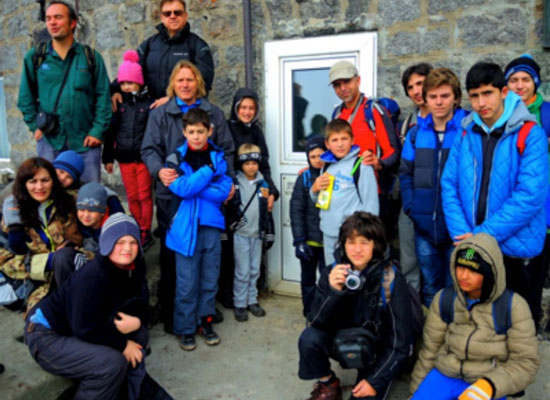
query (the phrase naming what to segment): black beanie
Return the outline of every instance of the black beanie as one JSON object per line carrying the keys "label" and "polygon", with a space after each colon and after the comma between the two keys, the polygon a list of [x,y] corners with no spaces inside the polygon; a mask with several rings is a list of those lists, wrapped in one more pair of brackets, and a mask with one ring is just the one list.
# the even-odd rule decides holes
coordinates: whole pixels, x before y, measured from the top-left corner
{"label": "black beanie", "polygon": [[506,66],[505,72],[505,78],[507,82],[512,75],[517,72],[522,71],[528,73],[532,78],[534,82],[535,86],[535,92],[537,88],[538,89],[541,83],[540,76],[540,66],[536,62],[531,55],[525,54],[513,60]]}
{"label": "black beanie", "polygon": [[494,276],[491,265],[485,260],[482,257],[474,248],[466,248],[457,252],[456,259],[456,267],[460,267],[467,268],[475,272],[480,273],[484,277],[482,285],[482,289],[480,301],[483,301],[488,299],[494,287]]}
{"label": "black beanie", "polygon": [[321,148],[324,152],[325,151],[327,150],[325,142],[325,138],[321,136],[313,136],[307,140],[305,149],[306,151],[306,155],[309,155],[309,152],[317,148]]}

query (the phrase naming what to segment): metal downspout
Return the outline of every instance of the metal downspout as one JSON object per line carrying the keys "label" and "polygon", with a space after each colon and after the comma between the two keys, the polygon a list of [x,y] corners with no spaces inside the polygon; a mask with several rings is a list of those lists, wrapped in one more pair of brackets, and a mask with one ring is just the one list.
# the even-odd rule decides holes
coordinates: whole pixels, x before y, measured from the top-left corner
{"label": "metal downspout", "polygon": [[244,43],[245,67],[245,87],[252,89],[252,73],[253,69],[252,62],[252,44],[251,23],[250,0],[243,0],[243,21]]}

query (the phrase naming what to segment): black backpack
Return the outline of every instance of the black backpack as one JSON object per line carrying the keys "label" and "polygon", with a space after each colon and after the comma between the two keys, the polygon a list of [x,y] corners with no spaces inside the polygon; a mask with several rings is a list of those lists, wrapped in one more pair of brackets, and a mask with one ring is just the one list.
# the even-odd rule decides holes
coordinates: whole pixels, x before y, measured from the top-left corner
{"label": "black backpack", "polygon": [[[32,59],[35,71],[41,66],[45,59],[47,51],[48,44],[47,42],[43,42],[38,44],[35,48],[35,52]],[[94,78],[95,66],[96,66],[94,50],[90,46],[86,45],[82,45],[84,50],[85,55],[87,60],[88,68],[90,73]]]}

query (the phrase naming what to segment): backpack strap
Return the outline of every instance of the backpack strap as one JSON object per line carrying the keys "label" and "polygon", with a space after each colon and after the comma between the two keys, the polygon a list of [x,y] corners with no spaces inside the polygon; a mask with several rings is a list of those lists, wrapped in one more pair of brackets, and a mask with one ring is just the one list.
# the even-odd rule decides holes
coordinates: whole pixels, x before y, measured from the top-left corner
{"label": "backpack strap", "polygon": [[532,121],[528,121],[523,124],[519,131],[517,141],[517,146],[519,154],[522,155],[525,149],[525,144],[527,137],[529,134],[533,126],[537,125],[536,123]]}
{"label": "backpack strap", "polygon": [[47,51],[47,47],[48,43],[46,42],[41,42],[43,43],[39,43],[35,48],[35,51],[32,58],[35,72],[42,64],[44,62]]}
{"label": "backpack strap", "polygon": [[[360,177],[361,169],[361,165],[359,165],[355,170],[353,174],[353,179],[357,194],[361,203],[362,203],[362,200],[358,185],[358,184]],[[353,165],[356,166],[354,165],[358,162],[361,157],[359,155],[354,161]]]}
{"label": "backpack strap", "polygon": [[309,169],[308,169],[302,173],[302,178],[304,187],[309,190],[311,187],[311,173]]}
{"label": "backpack strap", "polygon": [[543,102],[540,108],[540,116],[541,124],[548,138],[549,137],[550,139],[550,102]]}
{"label": "backpack strap", "polygon": [[511,313],[512,303],[514,292],[509,289],[505,289],[502,295],[494,301],[492,309],[494,326],[497,334],[506,334],[512,323]]}
{"label": "backpack strap", "polygon": [[454,317],[454,303],[456,296],[456,292],[453,286],[449,286],[442,291],[439,301],[440,317],[447,325],[453,321]]}
{"label": "backpack strap", "polygon": [[403,122],[401,126],[400,133],[400,138],[402,142],[404,142],[411,128],[416,125],[416,122],[412,123],[411,124],[414,115],[416,114],[413,112],[408,115]]}

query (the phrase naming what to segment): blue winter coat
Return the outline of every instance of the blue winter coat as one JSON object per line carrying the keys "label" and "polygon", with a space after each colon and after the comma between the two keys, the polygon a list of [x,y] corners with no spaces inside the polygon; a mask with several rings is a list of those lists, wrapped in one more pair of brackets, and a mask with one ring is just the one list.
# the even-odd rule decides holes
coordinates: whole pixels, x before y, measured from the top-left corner
{"label": "blue winter coat", "polygon": [[209,141],[214,150],[210,152],[213,168],[205,165],[195,171],[183,160],[188,149],[187,140],[182,146],[178,147],[175,154],[180,161],[179,168],[183,173],[169,186],[170,191],[181,199],[178,209],[172,220],[166,236],[166,246],[171,249],[189,257],[193,255],[195,250],[199,225],[217,228],[221,230],[225,230],[225,220],[220,207],[231,191],[232,180],[225,174],[227,170],[227,164],[222,150]]}
{"label": "blue winter coat", "polygon": [[450,238],[446,227],[441,198],[440,178],[454,140],[462,132],[461,121],[468,113],[462,109],[457,109],[451,120],[447,122],[444,138],[441,144],[435,130],[431,113],[424,119],[420,119],[417,125],[412,128],[408,134],[403,148],[399,174],[403,209],[405,213],[411,217],[414,222],[415,230],[435,244],[450,242]]}
{"label": "blue winter coat", "polygon": [[547,138],[542,128],[538,125],[533,127],[526,139],[524,152],[520,154],[517,145],[518,134],[521,127],[526,121],[534,121],[535,117],[529,113],[519,96],[510,92],[504,100],[504,113],[491,129],[505,126],[503,134],[497,143],[494,152],[487,198],[487,207],[485,221],[476,227],[476,216],[483,170],[483,154],[481,134],[472,131],[475,125],[487,132],[479,116],[474,112],[463,120],[464,134],[458,137],[451,149],[441,181],[444,212],[449,233],[453,237],[470,232],[474,234],[485,232],[495,237],[504,254],[508,256],[528,258],[534,257],[541,252],[545,237],[545,214],[544,205],[547,193],[548,173]]}

